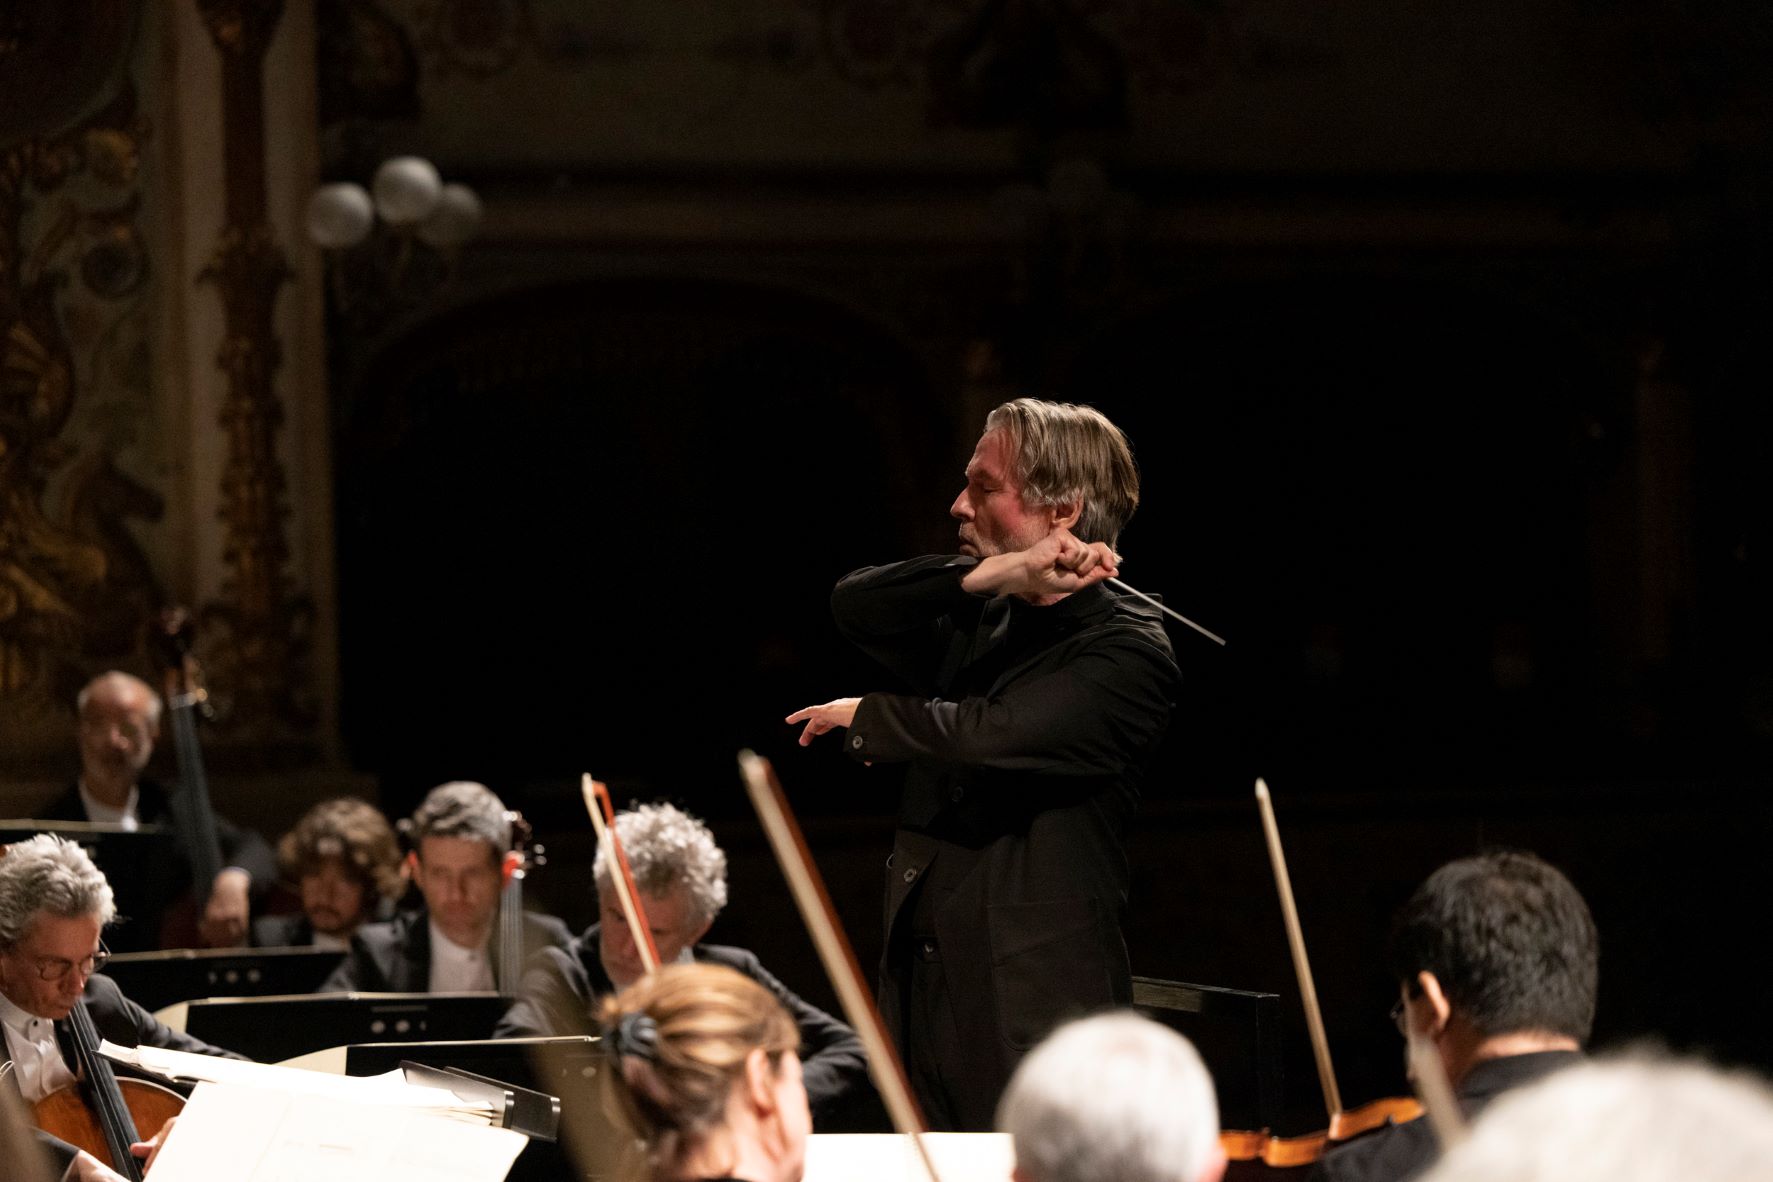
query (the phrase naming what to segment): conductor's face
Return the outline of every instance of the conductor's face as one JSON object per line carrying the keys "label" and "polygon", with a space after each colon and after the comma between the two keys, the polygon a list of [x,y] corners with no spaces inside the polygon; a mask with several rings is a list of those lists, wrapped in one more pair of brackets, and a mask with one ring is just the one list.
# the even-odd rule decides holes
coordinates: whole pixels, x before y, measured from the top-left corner
{"label": "conductor's face", "polygon": [[470,949],[482,946],[488,938],[498,908],[502,878],[499,855],[489,843],[472,838],[428,836],[421,840],[413,878],[424,898],[431,918],[452,942]]}
{"label": "conductor's face", "polygon": [[1012,478],[1008,440],[1002,431],[989,431],[980,440],[966,470],[966,485],[951,506],[950,515],[959,521],[960,553],[982,558],[1025,550],[1045,538],[1054,526],[1052,510],[1031,509],[1024,503],[1021,485]]}
{"label": "conductor's face", "polygon": [[94,969],[94,959],[100,948],[100,922],[96,916],[60,917],[41,911],[17,943],[0,954],[0,992],[26,1012],[45,1019],[59,1020],[68,1016]]}

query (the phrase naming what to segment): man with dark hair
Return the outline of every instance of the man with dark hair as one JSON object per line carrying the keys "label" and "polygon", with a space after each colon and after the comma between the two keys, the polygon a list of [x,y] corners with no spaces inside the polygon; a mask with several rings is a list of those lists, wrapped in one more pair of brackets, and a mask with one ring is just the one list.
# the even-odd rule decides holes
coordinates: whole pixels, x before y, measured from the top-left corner
{"label": "man with dark hair", "polygon": [[345,950],[357,928],[367,921],[389,919],[405,886],[398,843],[392,827],[377,808],[359,799],[343,797],[317,803],[278,844],[277,855],[281,876],[296,887],[303,909],[293,914],[265,916],[253,921],[252,942],[259,947],[310,947]]}
{"label": "man with dark hair", "polygon": [[[1419,887],[1395,918],[1388,959],[1401,994],[1393,1013],[1408,1044],[1429,1043],[1436,1050],[1466,1114],[1474,1115],[1499,1094],[1579,1062],[1593,1024],[1598,978],[1598,934],[1584,899],[1558,870],[1529,853],[1498,852],[1458,860],[1441,867]],[[1422,1174],[1435,1160],[1438,1145],[1426,1120],[1385,1128],[1326,1155],[1313,1177],[1345,1182],[1402,1182]]]}
{"label": "man with dark hair", "polygon": [[[731,967],[765,987],[788,1011],[799,1031],[804,1084],[815,1121],[847,1113],[851,1101],[867,1093],[867,1066],[862,1042],[851,1028],[797,996],[766,970],[755,954],[743,948],[701,942],[727,901],[726,857],[706,825],[671,804],[642,805],[616,815],[615,828],[633,876],[661,965],[694,961]],[[599,849],[593,867],[600,919],[565,948],[548,948],[532,960],[519,985],[518,999],[494,1031],[497,1037],[574,1035],[588,1032],[600,1002],[610,994],[632,985],[644,975],[644,964],[621,907],[605,852]]]}
{"label": "man with dark hair", "polygon": [[[84,821],[114,824],[127,828],[171,824],[172,800],[167,788],[143,776],[160,735],[161,698],[146,682],[125,672],[110,671],[93,678],[77,695],[78,741],[81,769],[77,782],[39,811],[39,819]],[[205,945],[232,946],[246,943],[251,900],[268,889],[276,874],[270,848],[260,835],[217,815],[216,830],[224,867],[211,884],[197,928]],[[192,888],[191,868],[181,848],[170,860],[148,866],[149,882],[124,884],[134,888],[135,914],[111,935],[117,951],[140,951],[160,948],[162,914]]]}
{"label": "man with dark hair", "polygon": [[[414,848],[407,863],[425,906],[386,922],[365,924],[353,935],[350,953],[322,986],[320,992],[468,992],[497,990],[497,941],[493,939],[504,883],[511,870],[512,822],[501,800],[482,784],[451,781],[432,790],[411,819],[408,834]],[[572,937],[561,920],[526,912],[522,917],[525,958],[544,947],[565,947]]]}
{"label": "man with dark hair", "polygon": [[1101,585],[1118,571],[1117,535],[1138,503],[1138,476],[1126,438],[1106,417],[1088,407],[1018,399],[991,412],[949,514],[958,521],[960,555],[926,557],[853,572],[838,583],[831,604],[840,631],[910,685],[911,694],[873,693],[802,709],[787,720],[806,723],[800,742],[845,727],[845,752],[864,762],[908,762],[894,852],[887,862],[886,947],[881,980],[881,1008],[905,1055],[909,1075],[933,1128],[989,1130],[997,1099],[1021,1055],[1064,1018],[1131,1002],[1130,968],[1119,924],[1129,885],[1122,838],[1149,762],[1167,728],[1180,676],[1157,609]]}

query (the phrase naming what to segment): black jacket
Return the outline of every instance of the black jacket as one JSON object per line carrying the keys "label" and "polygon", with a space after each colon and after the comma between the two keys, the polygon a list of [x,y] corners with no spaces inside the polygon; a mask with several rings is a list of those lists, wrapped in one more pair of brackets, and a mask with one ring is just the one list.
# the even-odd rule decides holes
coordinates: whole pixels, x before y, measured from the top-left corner
{"label": "black jacket", "polygon": [[[428,913],[422,908],[400,914],[390,921],[362,925],[352,939],[350,953],[317,992],[371,992],[428,993],[431,951]],[[571,932],[556,918],[525,912],[524,919],[525,961],[544,948],[570,945]],[[491,949],[495,979],[498,972],[496,938]]]}
{"label": "black jacket", "polygon": [[[1439,1145],[1429,1121],[1425,1117],[1402,1124],[1390,1125],[1360,1137],[1325,1154],[1311,1173],[1311,1182],[1407,1182],[1425,1172],[1439,1157]],[[1549,1051],[1512,1056],[1480,1062],[1469,1071],[1457,1090],[1457,1098],[1467,1119],[1471,1119],[1502,1092],[1539,1081],[1554,1072],[1582,1061],[1581,1053],[1570,1051]]]}
{"label": "black jacket", "polygon": [[[850,1027],[795,995],[761,965],[754,953],[732,946],[699,944],[690,953],[698,963],[727,966],[762,985],[779,1000],[798,1026],[805,1085],[814,1119],[833,1113],[867,1091],[867,1063],[861,1040]],[[592,1009],[600,999],[616,990],[602,966],[598,950],[600,925],[594,924],[564,948],[548,948],[532,959],[521,980],[518,999],[497,1026],[494,1037],[532,1037],[595,1033]]]}
{"label": "black jacket", "polygon": [[[157,950],[162,920],[166,909],[187,896],[192,887],[190,863],[182,847],[174,845],[171,857],[145,868],[145,881],[112,884],[118,889],[120,905],[127,903],[132,913],[120,916],[121,922],[106,932],[107,945],[114,952]],[[251,877],[253,898],[258,900],[275,880],[277,872],[274,855],[263,837],[218,815],[215,823],[224,866],[243,868]],[[143,825],[172,826],[173,819],[167,790],[155,781],[145,779],[138,782],[137,820]],[[37,820],[89,821],[77,785],[72,785],[41,811]]]}
{"label": "black jacket", "polygon": [[1158,610],[1098,584],[1047,607],[971,594],[960,586],[975,559],[940,555],[856,571],[839,582],[832,596],[833,616],[844,635],[906,681],[911,694],[869,693],[862,698],[845,738],[847,753],[860,761],[908,763],[894,852],[888,862],[881,1009],[891,1027],[906,1009],[908,935],[937,940],[959,1038],[942,1067],[964,1104],[959,1127],[989,1129],[997,1097],[1023,1053],[1065,1017],[1130,1002],[1131,974],[1119,924],[1130,878],[1122,842],[1149,760],[1167,730],[1180,677]]}

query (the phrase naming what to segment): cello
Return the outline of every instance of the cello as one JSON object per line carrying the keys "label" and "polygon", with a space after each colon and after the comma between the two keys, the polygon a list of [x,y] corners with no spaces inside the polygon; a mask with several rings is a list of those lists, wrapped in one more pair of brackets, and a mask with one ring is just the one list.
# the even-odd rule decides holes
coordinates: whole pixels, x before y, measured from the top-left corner
{"label": "cello", "polygon": [[142,1182],[142,1165],[130,1152],[131,1145],[143,1140],[139,1128],[160,1129],[183,1109],[184,1097],[161,1085],[131,1078],[118,1079],[99,1049],[100,1037],[84,1004],[76,1001],[67,1019],[81,1080],[50,1093],[33,1106],[33,1121],[44,1131],[92,1155],[131,1182]]}
{"label": "cello", "polygon": [[[76,998],[67,1019],[79,1080],[47,1094],[32,1106],[32,1119],[35,1126],[101,1161],[132,1182],[142,1182],[141,1166],[130,1152],[130,1146],[142,1140],[137,1129],[143,1125],[158,1130],[183,1109],[184,1097],[161,1085],[134,1079],[117,1080],[108,1060],[99,1051],[101,1039],[82,998]],[[92,967],[83,974],[89,977],[103,954],[94,954]],[[7,854],[8,847],[0,844],[0,858]],[[78,966],[69,965],[68,972],[80,971]]]}
{"label": "cello", "polygon": [[525,964],[523,891],[528,872],[546,863],[544,847],[533,840],[533,830],[520,811],[508,810],[505,817],[512,827],[513,845],[503,858],[504,882],[502,886],[498,915],[498,950],[496,989],[506,997],[516,997]]}

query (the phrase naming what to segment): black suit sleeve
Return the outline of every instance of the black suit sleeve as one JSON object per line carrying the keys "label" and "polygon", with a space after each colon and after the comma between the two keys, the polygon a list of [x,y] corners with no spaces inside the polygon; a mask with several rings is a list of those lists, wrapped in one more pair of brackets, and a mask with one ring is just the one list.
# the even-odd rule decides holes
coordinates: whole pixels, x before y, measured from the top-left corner
{"label": "black suit sleeve", "polygon": [[62,1179],[66,1177],[79,1151],[76,1147],[39,1129],[32,1129],[33,1137],[42,1151],[48,1166],[46,1176],[58,1179]]}
{"label": "black suit sleeve", "polygon": [[260,898],[275,881],[277,874],[275,858],[269,845],[264,838],[255,831],[236,824],[222,817],[216,816],[216,829],[224,867],[236,867],[246,871],[252,879],[251,891],[254,898]]}
{"label": "black suit sleeve", "polygon": [[568,948],[548,947],[531,956],[520,980],[517,999],[495,1027],[494,1038],[571,1036],[591,1033],[590,1005],[592,1000],[589,979]]}
{"label": "black suit sleeve", "polygon": [[124,995],[115,983],[104,977],[94,975],[87,984],[86,1001],[95,1025],[103,1038],[122,1046],[148,1046],[196,1054],[243,1060],[244,1056],[212,1045],[170,1028]]}
{"label": "black suit sleeve", "polygon": [[318,989],[316,993],[361,992],[393,992],[371,947],[371,940],[393,940],[388,923],[362,924],[352,938],[349,952]]}
{"label": "black suit sleeve", "polygon": [[861,1040],[852,1028],[797,996],[765,969],[753,956],[742,970],[774,994],[794,1020],[799,1032],[803,1078],[810,1106],[816,1118],[829,1113],[867,1087],[867,1059]]}

